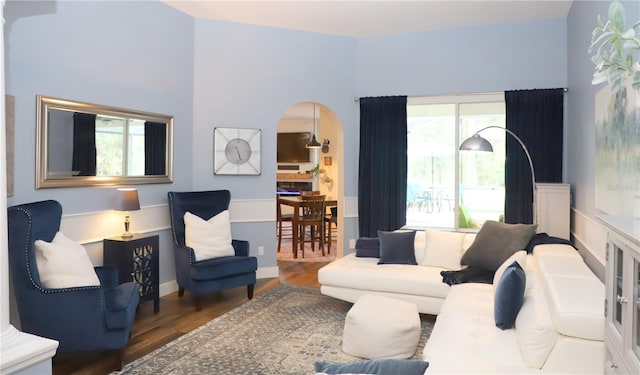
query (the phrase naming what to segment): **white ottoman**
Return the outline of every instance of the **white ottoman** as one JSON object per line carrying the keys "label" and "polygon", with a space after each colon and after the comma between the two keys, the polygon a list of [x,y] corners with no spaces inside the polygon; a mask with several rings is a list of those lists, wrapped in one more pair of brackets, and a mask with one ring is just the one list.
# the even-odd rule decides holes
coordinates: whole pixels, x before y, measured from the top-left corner
{"label": "white ottoman", "polygon": [[348,354],[359,357],[370,359],[392,358],[403,359],[410,358],[415,354],[421,331],[421,324],[416,304],[390,298],[367,294],[360,297],[348,312],[345,320],[343,338],[343,351]]}

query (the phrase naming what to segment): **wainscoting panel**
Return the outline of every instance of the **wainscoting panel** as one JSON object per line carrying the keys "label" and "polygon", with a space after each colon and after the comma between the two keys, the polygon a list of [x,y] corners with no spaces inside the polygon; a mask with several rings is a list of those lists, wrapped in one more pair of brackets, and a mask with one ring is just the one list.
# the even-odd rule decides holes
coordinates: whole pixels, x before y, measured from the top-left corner
{"label": "wainscoting panel", "polygon": [[574,239],[576,245],[585,258],[586,262],[601,280],[604,280],[604,273],[606,262],[606,245],[607,235],[603,225],[595,219],[591,218],[580,211],[572,207],[572,232]]}

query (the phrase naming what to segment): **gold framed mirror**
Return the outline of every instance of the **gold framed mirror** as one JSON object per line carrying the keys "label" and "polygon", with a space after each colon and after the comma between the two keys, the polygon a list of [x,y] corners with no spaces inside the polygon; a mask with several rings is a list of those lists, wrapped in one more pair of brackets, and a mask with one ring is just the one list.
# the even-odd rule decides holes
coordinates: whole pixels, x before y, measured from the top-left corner
{"label": "gold framed mirror", "polygon": [[45,188],[126,185],[165,183],[172,183],[173,121],[172,116],[55,98],[37,95],[36,161],[36,189]]}

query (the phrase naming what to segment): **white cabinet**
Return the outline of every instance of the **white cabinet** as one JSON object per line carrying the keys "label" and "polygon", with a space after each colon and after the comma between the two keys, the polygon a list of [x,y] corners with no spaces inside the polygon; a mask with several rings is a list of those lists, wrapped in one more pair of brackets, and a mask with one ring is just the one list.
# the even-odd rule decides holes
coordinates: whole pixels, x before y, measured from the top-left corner
{"label": "white cabinet", "polygon": [[557,237],[570,240],[570,185],[559,183],[536,183],[536,213],[538,226],[537,233],[546,233],[553,237]]}
{"label": "white cabinet", "polygon": [[606,355],[605,372],[609,374],[640,374],[640,247],[640,220],[631,217],[611,216],[601,216],[597,218],[604,223],[607,231],[606,268],[605,337]]}

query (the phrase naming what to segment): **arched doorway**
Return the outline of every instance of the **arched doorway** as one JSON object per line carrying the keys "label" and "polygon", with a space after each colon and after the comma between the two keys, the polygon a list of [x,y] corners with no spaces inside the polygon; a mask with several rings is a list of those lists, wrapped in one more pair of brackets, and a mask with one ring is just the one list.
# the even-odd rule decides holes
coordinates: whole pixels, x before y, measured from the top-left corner
{"label": "arched doorway", "polygon": [[[343,127],[336,115],[331,109],[321,103],[313,102],[300,102],[287,109],[279,121],[277,130],[278,134],[276,180],[278,193],[294,195],[302,190],[318,190],[329,200],[337,202],[334,212],[338,222],[332,226],[332,233],[331,252],[326,254],[326,259],[317,259],[322,262],[343,255],[343,231],[340,225],[343,220],[343,212],[340,208],[343,203]],[[305,149],[304,145],[314,136],[322,147],[317,149]],[[278,260],[291,256],[281,250],[278,254]],[[298,261],[313,261],[310,259],[298,259]],[[282,206],[284,215],[288,207]],[[287,230],[282,240],[287,239]],[[289,246],[285,251],[292,251]]]}

